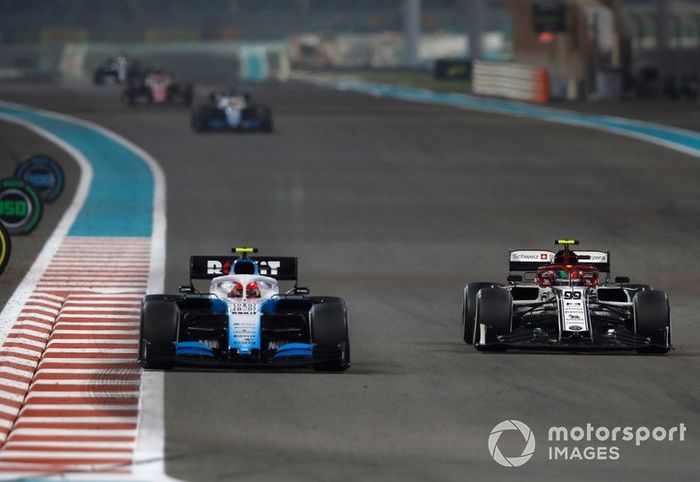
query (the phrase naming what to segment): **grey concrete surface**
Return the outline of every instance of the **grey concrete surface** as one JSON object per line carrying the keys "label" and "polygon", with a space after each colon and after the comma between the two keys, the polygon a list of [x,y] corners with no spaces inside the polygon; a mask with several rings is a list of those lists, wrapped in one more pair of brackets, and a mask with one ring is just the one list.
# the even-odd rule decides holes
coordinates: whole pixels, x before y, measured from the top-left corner
{"label": "grey concrete surface", "polygon": [[35,154],[46,154],[51,156],[59,162],[63,168],[66,176],[66,182],[62,196],[53,203],[44,205],[42,220],[34,231],[27,235],[12,236],[11,240],[13,248],[10,261],[4,272],[0,277],[0,309],[4,306],[16,287],[33,263],[68,206],[72,201],[79,179],[80,174],[78,166],[70,156],[54,144],[49,142],[44,138],[25,128],[9,122],[0,122],[0,179],[12,177],[18,163],[28,156]]}
{"label": "grey concrete surface", "polygon": [[[166,171],[168,187],[167,288],[173,290],[186,279],[189,254],[226,252],[236,244],[256,245],[263,253],[300,256],[301,282],[317,294],[338,294],[346,298],[350,314],[353,366],[347,373],[174,371],[165,375],[167,473],[187,481],[242,480],[432,480],[694,480],[699,472],[700,428],[700,328],[697,323],[698,262],[693,252],[700,232],[700,160],[658,147],[594,131],[440,107],[398,102],[292,84],[251,88],[255,97],[273,106],[277,131],[270,135],[195,134],[190,130],[186,108],[128,109],[119,104],[116,90],[66,87],[51,93],[28,87],[0,87],[0,97],[38,105],[95,121],[129,138],[155,156]],[[460,341],[461,292],[466,281],[505,279],[509,248],[546,247],[558,236],[579,238],[585,247],[611,249],[614,273],[667,290],[672,304],[675,351],[666,356],[544,354],[481,354]],[[607,426],[687,426],[685,442],[609,443],[570,443],[571,447],[617,445],[620,460],[548,461],[547,429],[551,426],[584,426],[588,423]],[[532,427],[538,443],[535,455],[525,466],[507,469],[499,466],[488,456],[487,439],[493,426],[505,419],[519,419]],[[522,447],[513,433],[502,436],[505,455],[517,455]]]}

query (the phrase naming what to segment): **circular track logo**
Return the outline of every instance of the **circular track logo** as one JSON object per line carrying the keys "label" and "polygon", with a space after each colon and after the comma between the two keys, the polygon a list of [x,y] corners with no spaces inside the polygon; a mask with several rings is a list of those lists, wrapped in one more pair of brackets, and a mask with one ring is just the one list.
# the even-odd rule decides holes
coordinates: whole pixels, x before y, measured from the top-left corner
{"label": "circular track logo", "polygon": [[[489,436],[488,443],[489,452],[492,458],[499,464],[505,467],[518,467],[524,465],[534,454],[536,443],[534,435],[531,430],[525,423],[515,420],[506,420],[496,425],[492,430]],[[520,456],[512,457],[505,457],[502,453],[498,446],[498,442],[503,432],[516,430],[524,437],[525,445]]]}
{"label": "circular track logo", "polygon": [[56,200],[62,192],[65,178],[63,170],[59,163],[51,157],[43,154],[39,154],[27,158],[18,165],[15,172],[14,177],[23,180],[33,187],[41,199],[46,203],[50,203]]}
{"label": "circular track logo", "polygon": [[36,192],[30,185],[19,179],[5,179],[0,181],[0,222],[2,222],[8,233],[13,235],[18,234],[27,234],[34,230],[41,218],[42,212],[42,202]]}

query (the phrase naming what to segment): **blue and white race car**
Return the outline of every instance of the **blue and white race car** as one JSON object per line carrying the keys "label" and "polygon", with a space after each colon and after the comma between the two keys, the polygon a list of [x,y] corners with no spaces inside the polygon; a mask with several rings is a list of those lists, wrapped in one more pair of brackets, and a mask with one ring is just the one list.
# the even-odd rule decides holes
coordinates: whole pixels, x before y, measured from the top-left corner
{"label": "blue and white race car", "polygon": [[[235,256],[192,256],[190,266],[190,284],[180,288],[180,295],[147,295],[142,302],[139,354],[140,364],[145,368],[171,368],[178,365],[202,365],[228,367],[259,365],[290,366],[309,366],[321,371],[345,371],[350,365],[350,350],[346,305],[342,298],[323,296],[308,296],[310,290],[297,286],[297,257],[260,257],[248,255],[257,251],[253,248],[234,248]],[[194,288],[193,280],[210,280],[209,292],[201,293]],[[279,281],[292,281],[294,286],[285,293],[280,293]]]}
{"label": "blue and white race car", "polygon": [[209,102],[198,106],[192,113],[191,118],[192,127],[196,132],[215,131],[252,131],[271,132],[273,128],[272,113],[268,106],[251,102],[249,94],[241,94],[233,90],[226,92],[212,92],[209,96]]}

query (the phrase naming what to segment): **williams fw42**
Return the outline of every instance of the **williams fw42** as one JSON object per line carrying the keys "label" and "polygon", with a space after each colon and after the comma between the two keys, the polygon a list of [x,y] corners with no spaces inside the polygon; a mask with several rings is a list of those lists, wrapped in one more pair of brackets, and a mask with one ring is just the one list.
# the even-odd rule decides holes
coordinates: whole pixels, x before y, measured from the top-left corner
{"label": "williams fw42", "polygon": [[510,270],[507,284],[492,282],[472,282],[465,287],[463,301],[463,339],[480,351],[513,349],[598,350],[635,350],[641,353],[666,353],[672,348],[669,301],[665,292],[654,289],[649,284],[634,284],[626,277],[617,277],[610,282],[610,253],[605,251],[579,250],[573,251],[570,247],[579,244],[574,240],[559,240],[555,242],[562,248],[557,252],[531,249],[511,251],[509,256]]}
{"label": "williams fw42", "polygon": [[215,131],[250,131],[271,132],[273,128],[272,112],[269,106],[252,102],[249,94],[239,93],[233,90],[226,92],[212,92],[209,96],[209,102],[198,106],[192,113],[191,118],[192,127],[196,132]]}
{"label": "williams fw42", "polygon": [[[192,256],[190,262],[190,284],[180,288],[180,295],[147,295],[142,302],[139,359],[142,367],[167,369],[179,365],[198,365],[228,367],[255,366],[306,366],[322,371],[345,371],[350,365],[350,349],[346,307],[343,299],[329,296],[309,296],[309,290],[298,286],[297,257],[261,257],[248,255],[257,251],[252,248],[234,248],[234,256]],[[209,292],[200,293],[194,287],[193,280],[210,280]],[[294,283],[287,293],[280,293],[279,282]]]}

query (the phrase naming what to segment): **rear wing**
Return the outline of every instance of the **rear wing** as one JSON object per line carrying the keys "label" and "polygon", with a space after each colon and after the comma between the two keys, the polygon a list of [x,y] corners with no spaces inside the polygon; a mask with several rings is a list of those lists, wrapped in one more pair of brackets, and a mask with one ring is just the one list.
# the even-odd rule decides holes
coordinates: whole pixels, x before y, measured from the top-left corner
{"label": "rear wing", "polygon": [[609,274],[611,270],[610,261],[610,255],[608,251],[588,250],[576,250],[575,252],[579,257],[580,262],[584,264],[589,264],[594,266],[599,269],[600,272]]}
{"label": "rear wing", "polygon": [[[554,259],[555,253],[547,250],[514,250],[509,252],[509,274],[522,274],[525,279],[534,279],[534,275],[539,267],[552,263]],[[609,278],[610,268],[610,255],[608,251],[588,250],[575,250],[581,263],[595,266],[602,273],[607,274],[606,279]]]}
{"label": "rear wing", "polygon": [[[210,280],[219,276],[228,275],[233,263],[239,256],[191,256],[190,261],[190,280]],[[294,257],[274,257],[248,256],[248,258],[257,262],[260,275],[270,277],[280,281],[294,281],[296,285],[298,278],[298,258]]]}

